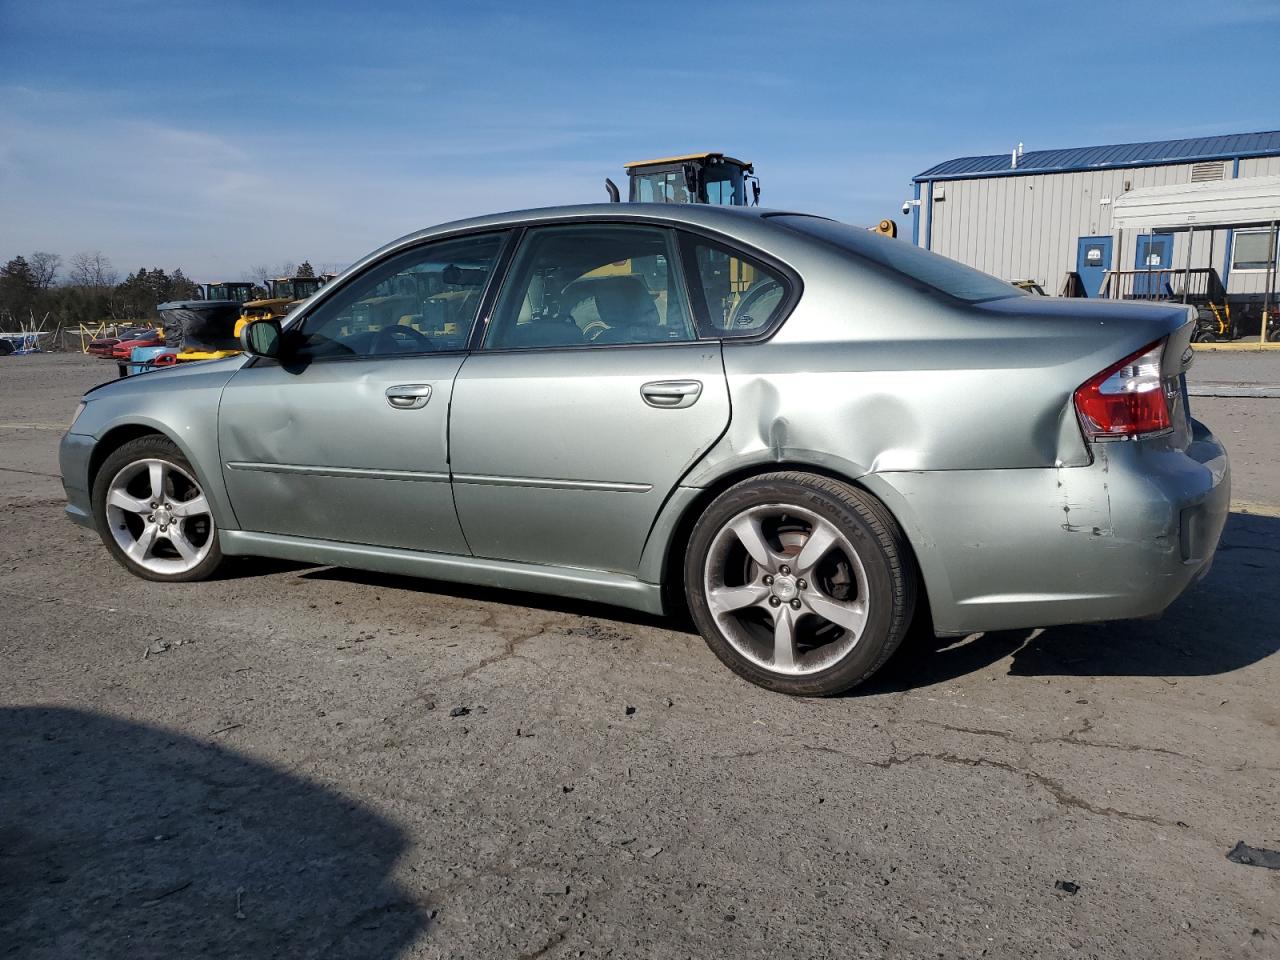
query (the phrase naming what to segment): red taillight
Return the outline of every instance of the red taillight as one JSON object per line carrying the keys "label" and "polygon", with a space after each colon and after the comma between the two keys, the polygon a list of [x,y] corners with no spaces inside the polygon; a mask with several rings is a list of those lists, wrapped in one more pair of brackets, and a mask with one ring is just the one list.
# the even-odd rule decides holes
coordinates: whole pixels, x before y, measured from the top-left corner
{"label": "red taillight", "polygon": [[1171,428],[1171,417],[1161,375],[1161,366],[1165,341],[1161,340],[1107,368],[1080,386],[1074,393],[1074,401],[1083,432],[1088,439],[1129,438],[1158,432]]}

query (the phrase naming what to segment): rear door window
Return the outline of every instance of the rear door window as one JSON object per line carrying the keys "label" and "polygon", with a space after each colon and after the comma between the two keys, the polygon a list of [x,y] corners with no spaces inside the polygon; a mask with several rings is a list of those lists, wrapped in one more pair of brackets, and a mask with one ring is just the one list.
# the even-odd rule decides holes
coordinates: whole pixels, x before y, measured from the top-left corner
{"label": "rear door window", "polygon": [[696,339],[686,302],[672,233],[665,229],[641,225],[605,224],[580,224],[530,229],[516,256],[484,339],[485,349],[519,349],[686,342]]}

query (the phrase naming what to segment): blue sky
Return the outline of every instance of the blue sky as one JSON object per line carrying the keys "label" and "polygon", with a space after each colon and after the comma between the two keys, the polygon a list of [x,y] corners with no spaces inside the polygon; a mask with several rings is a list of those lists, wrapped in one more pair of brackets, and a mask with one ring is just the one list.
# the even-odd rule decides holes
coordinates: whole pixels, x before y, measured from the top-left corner
{"label": "blue sky", "polygon": [[868,223],[899,214],[913,174],[953,156],[1006,151],[1020,141],[1033,149],[1276,129],[1280,8],[1278,0],[1010,2],[573,3],[569,2],[220,3],[0,0],[0,259],[34,250],[103,250],[122,273],[143,266],[181,267],[194,276],[237,278],[252,265],[300,261],[342,266],[389,239],[430,223],[498,210],[604,199],[603,177],[620,180],[623,161],[716,148],[756,162],[766,204]]}

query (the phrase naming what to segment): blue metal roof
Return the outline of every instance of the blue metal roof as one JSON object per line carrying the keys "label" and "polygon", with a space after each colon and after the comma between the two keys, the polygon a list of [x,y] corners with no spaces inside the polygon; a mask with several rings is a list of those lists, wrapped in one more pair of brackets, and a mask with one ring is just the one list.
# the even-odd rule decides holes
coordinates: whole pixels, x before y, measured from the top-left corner
{"label": "blue metal roof", "polygon": [[994,155],[956,158],[937,165],[913,178],[914,182],[1081,171],[1123,167],[1132,167],[1264,156],[1280,156],[1280,131],[1263,132],[1163,141],[1024,152],[1015,170],[1011,165],[1011,152]]}

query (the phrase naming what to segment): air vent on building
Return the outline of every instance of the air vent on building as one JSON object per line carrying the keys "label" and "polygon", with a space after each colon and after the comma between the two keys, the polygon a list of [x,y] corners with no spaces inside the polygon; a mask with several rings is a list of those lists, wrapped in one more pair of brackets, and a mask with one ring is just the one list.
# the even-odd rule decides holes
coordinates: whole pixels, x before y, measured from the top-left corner
{"label": "air vent on building", "polygon": [[1210,162],[1208,163],[1199,163],[1192,166],[1191,175],[1191,183],[1222,180],[1224,176],[1225,165],[1220,162]]}

